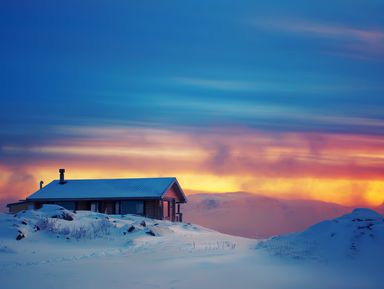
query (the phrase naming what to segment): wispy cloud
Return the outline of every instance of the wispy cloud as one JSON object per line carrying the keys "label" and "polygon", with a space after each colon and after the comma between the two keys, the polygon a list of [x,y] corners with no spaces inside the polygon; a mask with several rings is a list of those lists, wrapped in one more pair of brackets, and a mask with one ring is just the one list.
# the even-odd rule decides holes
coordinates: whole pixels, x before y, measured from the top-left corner
{"label": "wispy cloud", "polygon": [[[287,19],[283,20],[261,19],[252,19],[251,24],[260,29],[278,31],[300,35],[304,37],[316,37],[331,40],[345,50],[345,56],[352,57],[359,57],[363,58],[370,57],[384,56],[384,31],[380,28],[357,28],[350,26],[341,24],[316,22],[307,20],[295,20]],[[336,54],[341,54],[340,50]]]}
{"label": "wispy cloud", "polygon": [[182,77],[177,77],[169,78],[165,80],[169,82],[173,85],[180,85],[188,87],[194,87],[202,89],[209,89],[221,91],[246,92],[284,93],[306,93],[315,94],[334,93],[358,91],[369,91],[375,89],[381,89],[381,86],[373,85],[356,85],[349,83],[337,82],[315,80],[309,81],[303,81],[302,75],[299,81],[294,79],[284,80],[285,81],[271,79],[272,77],[267,78],[263,77],[256,77],[252,80],[240,80],[217,78]]}
{"label": "wispy cloud", "polygon": [[203,88],[207,88],[220,90],[235,91],[262,91],[272,89],[268,83],[262,83],[242,81],[230,80],[217,79],[201,78],[179,77],[174,77],[172,81],[180,84],[199,87]]}

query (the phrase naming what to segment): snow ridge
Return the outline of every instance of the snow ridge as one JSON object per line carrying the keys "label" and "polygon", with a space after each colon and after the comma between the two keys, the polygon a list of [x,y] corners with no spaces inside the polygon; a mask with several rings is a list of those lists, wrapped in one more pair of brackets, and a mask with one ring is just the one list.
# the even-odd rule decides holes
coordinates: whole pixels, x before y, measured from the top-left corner
{"label": "snow ridge", "polygon": [[358,259],[368,261],[379,260],[384,257],[384,217],[375,211],[368,209],[355,209],[353,212],[332,220],[324,221],[310,227],[306,231],[273,237],[258,244],[257,249],[265,249],[272,255],[297,259],[310,259],[324,262],[333,261],[339,261],[347,259],[354,260]]}

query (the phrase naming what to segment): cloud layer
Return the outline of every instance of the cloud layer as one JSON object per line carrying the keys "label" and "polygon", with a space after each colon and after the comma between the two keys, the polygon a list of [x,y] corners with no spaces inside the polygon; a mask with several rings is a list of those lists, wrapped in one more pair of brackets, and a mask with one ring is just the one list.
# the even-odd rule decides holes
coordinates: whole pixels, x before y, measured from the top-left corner
{"label": "cloud layer", "polygon": [[383,163],[384,105],[383,64],[384,4],[379,1],[351,1],[339,0],[328,3],[312,0],[274,1],[161,1],[144,1],[119,1],[112,4],[98,1],[68,1],[61,3],[38,1],[26,4],[2,2],[0,8],[0,33],[0,78],[2,82],[0,94],[0,199],[15,199],[24,197],[35,189],[42,178],[46,182],[57,177],[57,168],[65,166],[69,177],[77,178],[175,175],[188,191],[206,191],[221,192],[242,190],[278,196],[310,198],[352,204],[377,204],[383,201]]}

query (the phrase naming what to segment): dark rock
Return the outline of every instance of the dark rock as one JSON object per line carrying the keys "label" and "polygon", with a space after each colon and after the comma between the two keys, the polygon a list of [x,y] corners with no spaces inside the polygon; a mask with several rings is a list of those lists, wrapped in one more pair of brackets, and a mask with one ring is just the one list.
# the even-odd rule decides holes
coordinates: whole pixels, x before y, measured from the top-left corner
{"label": "dark rock", "polygon": [[67,211],[63,211],[62,218],[63,219],[69,221],[73,221],[74,219],[74,218],[71,213]]}
{"label": "dark rock", "polygon": [[64,211],[60,214],[62,215],[54,215],[50,218],[56,218],[65,220],[69,221],[73,221],[74,219],[73,214],[65,210],[62,210]]}
{"label": "dark rock", "polygon": [[131,225],[132,226],[128,229],[128,233],[130,233],[135,230],[135,226]]}
{"label": "dark rock", "polygon": [[365,229],[372,230],[372,228],[373,224],[369,224],[365,226],[358,226],[358,229]]}
{"label": "dark rock", "polygon": [[145,233],[152,236],[156,236],[156,235],[152,230],[150,230]]}
{"label": "dark rock", "polygon": [[34,229],[35,232],[40,231],[40,227],[36,225],[35,224]]}
{"label": "dark rock", "polygon": [[21,231],[18,231],[18,235],[16,236],[16,240],[20,240],[26,237],[25,236]]}
{"label": "dark rock", "polygon": [[146,223],[143,219],[143,221],[141,221],[140,225],[144,227],[146,227]]}
{"label": "dark rock", "polygon": [[24,225],[27,225],[28,224],[26,220],[22,220],[22,222],[20,222]]}

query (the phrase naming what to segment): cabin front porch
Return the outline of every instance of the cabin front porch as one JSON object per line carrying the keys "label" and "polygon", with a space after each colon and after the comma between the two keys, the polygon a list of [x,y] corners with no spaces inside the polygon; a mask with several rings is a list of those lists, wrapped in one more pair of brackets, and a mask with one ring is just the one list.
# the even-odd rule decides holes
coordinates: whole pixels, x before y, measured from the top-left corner
{"label": "cabin front porch", "polygon": [[108,214],[119,214],[123,215],[127,214],[131,214],[143,216],[150,218],[163,220],[167,220],[175,222],[182,222],[182,214],[180,211],[180,203],[175,202],[175,198],[170,200],[100,200],[78,201],[69,201],[39,202],[34,202],[34,208],[38,209],[44,204],[55,204],[72,211],[81,211],[79,210],[98,212]]}

